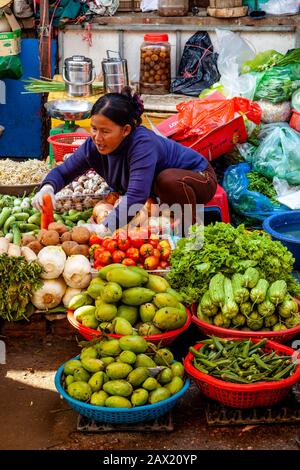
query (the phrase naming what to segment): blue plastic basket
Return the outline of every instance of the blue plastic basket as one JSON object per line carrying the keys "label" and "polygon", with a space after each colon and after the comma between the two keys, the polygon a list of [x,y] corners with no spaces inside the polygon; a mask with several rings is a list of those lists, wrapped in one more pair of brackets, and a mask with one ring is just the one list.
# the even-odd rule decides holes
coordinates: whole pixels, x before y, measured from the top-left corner
{"label": "blue plastic basket", "polygon": [[[84,403],[69,396],[63,388],[61,382],[63,371],[65,363],[58,368],[55,377],[55,385],[57,390],[60,394],[76,412],[95,421],[110,423],[133,423],[154,420],[167,413],[170,409],[174,407],[177,401],[188,389],[190,385],[190,380],[187,378],[182,389],[177,393],[166,399],[157,403],[130,408],[111,408],[92,405]],[[79,355],[72,359],[80,359]]]}

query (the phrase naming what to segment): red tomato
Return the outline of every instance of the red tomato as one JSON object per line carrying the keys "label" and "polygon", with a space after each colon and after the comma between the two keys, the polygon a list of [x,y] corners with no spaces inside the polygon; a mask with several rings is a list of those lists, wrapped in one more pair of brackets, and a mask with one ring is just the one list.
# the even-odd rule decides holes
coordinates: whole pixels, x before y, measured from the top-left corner
{"label": "red tomato", "polygon": [[145,258],[153,255],[154,250],[153,246],[149,243],[146,243],[142,245],[140,249],[140,254]]}
{"label": "red tomato", "polygon": [[165,261],[160,261],[159,266],[160,267],[163,269],[165,269],[170,265],[169,262]]}
{"label": "red tomato", "polygon": [[106,237],[106,239],[105,237],[102,243],[102,245],[106,250],[107,248],[108,243],[112,242],[111,241],[111,238],[110,237]]}
{"label": "red tomato", "polygon": [[146,258],[144,262],[144,268],[148,270],[153,270],[157,268],[159,264],[159,258],[154,256],[150,256]]}
{"label": "red tomato", "polygon": [[126,254],[122,251],[121,250],[117,250],[112,253],[112,258],[114,263],[120,263],[126,258]]}
{"label": "red tomato", "polygon": [[161,260],[166,261],[168,260],[171,254],[171,250],[167,248],[163,248],[161,251],[160,258]]}
{"label": "red tomato", "polygon": [[93,254],[95,260],[98,259],[100,254],[104,251],[105,251],[105,248],[101,246],[97,247],[99,248],[96,248]]}
{"label": "red tomato", "polygon": [[139,238],[131,238],[131,243],[132,247],[134,247],[138,249],[143,245],[145,241],[143,239]]}
{"label": "red tomato", "polygon": [[126,266],[136,266],[136,264],[134,260],[130,258],[124,258],[122,262],[122,264],[124,264]]}
{"label": "red tomato", "polygon": [[147,242],[150,244],[155,248],[157,248],[158,242],[158,240],[156,240],[149,238],[151,239]]}
{"label": "red tomato", "polygon": [[118,250],[118,245],[116,241],[112,240],[110,240],[106,245],[105,247],[107,251],[110,251],[108,252],[112,253],[117,250]]}
{"label": "red tomato", "polygon": [[130,248],[131,244],[129,239],[127,238],[121,238],[117,240],[117,242],[119,249],[126,252],[126,250]]}
{"label": "red tomato", "polygon": [[89,240],[89,245],[91,246],[95,244],[97,244],[101,245],[103,241],[103,238],[99,237],[97,234],[93,233],[92,233]]}
{"label": "red tomato", "polygon": [[156,257],[160,258],[161,253],[160,250],[159,251],[156,247],[153,251],[153,256],[157,256]]}
{"label": "red tomato", "polygon": [[170,244],[168,240],[161,240],[158,244],[158,248],[161,252],[161,248],[166,248],[171,249],[171,248]]}
{"label": "red tomato", "polygon": [[99,270],[103,268],[105,266],[103,265],[98,261],[100,260],[95,260],[93,266],[95,269]]}
{"label": "red tomato", "polygon": [[104,250],[104,251],[100,253],[97,259],[101,264],[105,266],[112,263],[112,256],[110,252],[106,250]]}
{"label": "red tomato", "polygon": [[126,250],[126,257],[127,257],[135,261],[135,262],[139,260],[140,254],[138,249],[133,247],[132,247]]}

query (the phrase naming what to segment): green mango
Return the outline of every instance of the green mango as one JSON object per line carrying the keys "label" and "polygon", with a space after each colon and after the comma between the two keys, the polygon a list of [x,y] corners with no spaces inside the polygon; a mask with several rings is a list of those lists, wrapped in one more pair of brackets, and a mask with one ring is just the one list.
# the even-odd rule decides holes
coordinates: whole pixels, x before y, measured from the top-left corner
{"label": "green mango", "polygon": [[105,367],[106,367],[110,364],[114,362],[115,362],[115,358],[110,356],[106,356],[108,357],[101,357],[102,362],[103,362]]}
{"label": "green mango", "polygon": [[96,308],[95,315],[96,319],[100,321],[101,322],[109,322],[115,318],[117,314],[117,309],[116,305],[109,303],[105,303],[102,301],[98,302],[98,300],[96,300]]}
{"label": "green mango", "polygon": [[71,383],[75,381],[75,380],[73,376],[74,375],[67,375],[65,378],[65,382],[66,386],[70,385]]}
{"label": "green mango", "polygon": [[153,377],[149,377],[143,382],[142,387],[148,391],[152,391],[156,389],[161,387],[161,386],[157,380]]}
{"label": "green mango", "polygon": [[98,354],[97,350],[93,346],[91,347],[87,347],[83,349],[82,350],[80,355],[80,359],[85,358],[97,358]]}
{"label": "green mango", "polygon": [[121,352],[122,351],[120,347],[119,340],[117,339],[109,339],[111,340],[106,340],[100,343],[99,344],[98,351],[101,357],[110,356],[118,356]]}
{"label": "green mango", "polygon": [[159,293],[154,296],[153,301],[157,308],[158,307],[160,309],[164,307],[172,307],[177,308],[179,307],[179,303],[177,299],[171,294],[169,294],[165,292],[166,293]]}
{"label": "green mango", "polygon": [[149,302],[141,305],[140,304],[139,311],[140,317],[143,323],[144,322],[151,322],[154,317],[157,310],[156,306],[152,303]]}
{"label": "green mango", "polygon": [[75,381],[79,381],[88,382],[90,378],[90,375],[83,367],[79,367],[75,369],[73,375]]}
{"label": "green mango", "polygon": [[98,277],[93,279],[92,280],[87,288],[87,292],[92,299],[96,299],[99,297],[100,297],[102,291],[105,285],[107,284],[106,281],[102,280],[102,279]]}
{"label": "green mango", "polygon": [[119,344],[121,349],[125,351],[131,351],[135,353],[136,354],[143,353],[147,350],[148,346],[148,344],[145,340],[145,339],[139,336],[135,336],[131,335],[129,336],[124,336],[119,339]]}
{"label": "green mango", "polygon": [[166,292],[167,289],[171,287],[170,286],[168,282],[163,278],[159,276],[151,274],[149,274],[149,279],[145,287],[157,293],[161,293]]}
{"label": "green mango", "polygon": [[156,363],[147,355],[142,353],[140,355],[139,353],[136,357],[135,367],[156,367]]}
{"label": "green mango", "polygon": [[128,375],[132,370],[132,366],[126,363],[119,362],[115,362],[110,364],[106,367],[106,373],[111,380],[119,379],[123,379],[127,377]]}
{"label": "green mango", "polygon": [[153,335],[160,334],[163,332],[157,328],[154,324],[150,322],[146,322],[141,324],[138,329],[138,332],[140,336],[149,336]]}
{"label": "green mango", "polygon": [[82,322],[83,317],[86,315],[94,315],[95,313],[96,307],[94,306],[88,305],[84,305],[86,306],[82,306],[76,309],[73,314],[74,315],[74,319],[80,322]]}
{"label": "green mango", "polygon": [[128,269],[141,275],[143,279],[143,283],[149,282],[148,281],[149,277],[149,273],[144,269],[140,267],[136,266],[127,266],[127,270]]}
{"label": "green mango", "polygon": [[90,400],[92,394],[92,390],[90,386],[87,382],[79,381],[78,382],[74,382],[67,386],[67,393],[73,398],[81,401],[86,402]]}
{"label": "green mango", "polygon": [[[122,289],[120,285],[118,283],[114,282],[108,282],[103,288],[101,294],[101,298],[104,302],[109,304],[112,303],[116,303],[121,299],[122,295]],[[115,273],[115,270],[111,271]]]}
{"label": "green mango", "polygon": [[147,302],[151,301],[155,294],[156,293],[151,290],[143,287],[135,287],[124,290],[123,293],[122,298],[122,302],[128,305],[132,305],[137,306]]}
{"label": "green mango", "polygon": [[130,408],[132,407],[131,402],[127,399],[123,397],[119,396],[110,396],[110,397],[106,399],[105,404],[106,407],[119,408]]}
{"label": "green mango", "polygon": [[88,372],[95,373],[104,369],[104,365],[102,361],[103,360],[92,358],[83,358],[81,361],[82,367],[88,371]]}
{"label": "green mango", "polygon": [[164,385],[172,381],[173,375],[171,369],[166,367],[158,374],[157,378],[158,382],[162,385]]}
{"label": "green mango", "polygon": [[122,351],[120,355],[119,355],[117,359],[119,362],[126,363],[131,365],[135,364],[136,360],[137,357],[135,353],[131,351]]}
{"label": "green mango", "polygon": [[75,310],[83,306],[88,306],[93,304],[93,299],[86,293],[81,293],[74,296],[73,296],[68,305],[68,308]]}
{"label": "green mango", "polygon": [[166,293],[173,295],[180,303],[183,302],[183,299],[180,293],[170,287],[171,288],[167,288]]}
{"label": "green mango", "polygon": [[149,402],[150,404],[154,404],[158,402],[166,399],[170,397],[171,395],[170,391],[166,388],[164,387],[160,387],[151,392],[149,396]]}
{"label": "green mango", "polygon": [[73,375],[75,369],[79,367],[82,367],[81,361],[79,360],[74,359],[69,361],[64,365],[64,374],[67,375]]}
{"label": "green mango", "polygon": [[109,396],[107,393],[102,390],[100,390],[93,393],[90,400],[90,404],[96,406],[105,406],[105,403],[107,399]]}
{"label": "green mango", "polygon": [[169,366],[172,362],[174,359],[174,357],[172,353],[169,349],[165,348],[160,348],[156,353],[154,357],[154,360],[157,365]]}
{"label": "green mango", "polygon": [[87,314],[89,315],[85,315],[82,319],[82,325],[88,328],[90,328],[96,330],[99,324],[99,322],[95,316],[91,314]]}
{"label": "green mango", "polygon": [[184,386],[184,382],[182,378],[178,376],[176,376],[172,378],[171,382],[165,385],[165,388],[168,389],[172,396],[173,395],[179,392],[183,387]]}
{"label": "green mango", "polygon": [[131,395],[133,391],[132,385],[127,381],[123,379],[118,379],[120,380],[111,380],[103,384],[103,390],[110,395],[115,395],[119,396],[126,397]]}
{"label": "green mango", "polygon": [[177,377],[183,378],[185,374],[185,370],[183,364],[179,362],[175,362],[170,365],[174,377],[179,376]]}
{"label": "green mango", "polygon": [[98,325],[97,330],[103,332],[107,334],[112,334],[114,331],[114,327],[112,322],[102,322]]}
{"label": "green mango", "polygon": [[126,319],[120,317],[116,317],[113,322],[115,335],[116,334],[123,335],[132,335],[133,331],[132,326]]}
{"label": "green mango", "polygon": [[105,281],[107,281],[107,277],[106,279],[107,273],[111,270],[112,270],[120,268],[125,269],[126,267],[125,265],[118,263],[113,263],[115,264],[111,264],[102,268],[98,271],[98,276]]}
{"label": "green mango", "polygon": [[146,404],[148,400],[149,395],[148,391],[142,388],[139,388],[133,391],[131,398],[131,402],[133,406],[141,406]]}
{"label": "green mango", "polygon": [[110,281],[114,282],[125,288],[137,287],[143,284],[143,277],[138,273],[128,269],[125,266],[125,269],[116,269],[112,270],[107,273],[107,280]]}
{"label": "green mango", "polygon": [[158,310],[153,318],[153,322],[156,327],[163,330],[171,330],[176,329],[182,327],[185,323],[187,319],[187,313],[182,310],[178,308],[170,307],[165,307]]}
{"label": "green mango", "polygon": [[145,367],[137,367],[130,372],[127,377],[127,381],[134,387],[139,387],[150,375],[150,374],[149,370]]}
{"label": "green mango", "polygon": [[104,372],[102,371],[98,371],[91,376],[88,382],[93,392],[97,392],[100,391],[103,385],[104,381]]}
{"label": "green mango", "polygon": [[132,326],[137,322],[138,316],[138,308],[134,306],[125,305],[121,305],[118,307],[117,316],[118,317],[123,318],[127,320]]}

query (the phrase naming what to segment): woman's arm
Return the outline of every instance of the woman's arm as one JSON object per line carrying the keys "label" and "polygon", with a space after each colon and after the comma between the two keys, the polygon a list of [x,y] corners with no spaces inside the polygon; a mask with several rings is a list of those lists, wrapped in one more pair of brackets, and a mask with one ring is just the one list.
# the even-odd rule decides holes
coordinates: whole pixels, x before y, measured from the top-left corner
{"label": "woman's arm", "polygon": [[88,138],[65,162],[51,170],[43,181],[42,186],[49,184],[53,187],[55,194],[75,179],[83,174],[91,168],[92,168],[89,157],[95,152],[91,138]]}

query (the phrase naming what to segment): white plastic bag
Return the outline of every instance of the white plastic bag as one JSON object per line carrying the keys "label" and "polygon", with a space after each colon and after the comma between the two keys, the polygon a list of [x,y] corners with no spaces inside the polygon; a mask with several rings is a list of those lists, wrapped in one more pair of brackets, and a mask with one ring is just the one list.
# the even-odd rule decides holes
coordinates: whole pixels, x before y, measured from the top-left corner
{"label": "white plastic bag", "polygon": [[146,12],[151,11],[158,10],[158,0],[142,0],[141,3],[141,7],[140,7],[142,12]]}
{"label": "white plastic bag", "polygon": [[249,99],[253,99],[256,86],[256,80],[254,76],[248,75],[239,75],[241,67],[244,62],[253,58],[256,53],[238,34],[230,31],[217,29],[216,31],[218,47],[216,48],[219,55],[217,63],[218,65],[218,69],[221,75],[220,83],[225,87],[226,95],[229,99],[235,96],[241,96]]}
{"label": "white plastic bag", "polygon": [[277,177],[273,177],[273,185],[275,190],[277,194],[277,200],[291,209],[295,210],[300,208],[300,186],[290,186],[286,180],[280,179]]}
{"label": "white plastic bag", "polygon": [[263,8],[265,12],[271,15],[285,15],[292,14],[290,15],[297,14],[299,11],[300,5],[300,1],[298,0],[270,0],[264,4]]}

